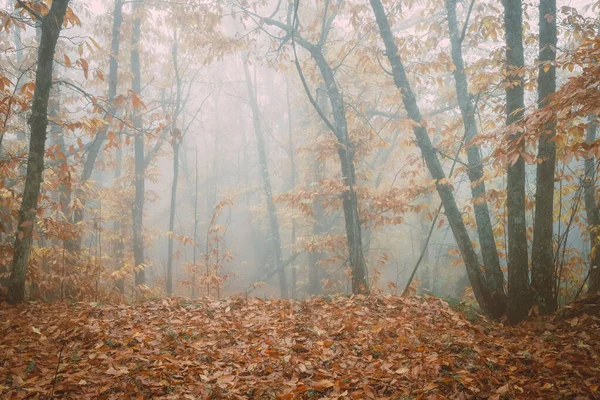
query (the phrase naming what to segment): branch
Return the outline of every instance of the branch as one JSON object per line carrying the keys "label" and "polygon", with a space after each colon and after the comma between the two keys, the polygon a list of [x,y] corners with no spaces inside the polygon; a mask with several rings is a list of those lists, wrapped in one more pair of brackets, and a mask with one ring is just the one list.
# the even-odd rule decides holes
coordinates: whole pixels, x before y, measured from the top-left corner
{"label": "branch", "polygon": [[466,35],[466,31],[468,26],[468,24],[470,17],[475,1],[476,0],[472,0],[469,7],[465,21],[460,38],[461,45]]}
{"label": "branch", "polygon": [[381,69],[387,74],[393,77],[394,75],[393,73],[385,68],[381,62],[381,60],[379,58],[379,54],[377,54],[376,57],[376,59]]}
{"label": "branch", "polygon": [[[327,126],[341,142],[342,136],[336,129],[323,112],[312,95],[309,88],[302,70],[298,57],[295,44],[295,30],[296,29],[292,28],[291,35],[295,66],[296,66],[298,73],[310,103]],[[293,25],[295,26],[298,17],[297,13],[298,9],[299,1],[296,1],[296,5],[294,15],[294,21]]]}
{"label": "branch", "polygon": [[93,105],[101,109],[105,113],[105,117],[110,115],[113,118],[123,123],[127,127],[132,129],[138,133],[144,133],[143,129],[139,129],[134,127],[131,123],[112,113],[111,113],[104,107],[97,102],[97,98],[84,90],[78,86],[68,81],[64,80],[58,80],[54,83],[62,84],[71,88],[75,90],[81,94],[93,103]]}
{"label": "branch", "polygon": [[[397,113],[392,113],[385,111],[374,109],[368,109],[366,112],[367,116],[378,116],[393,119],[405,119],[409,117],[403,114]],[[435,116],[442,113],[455,109],[458,104],[454,102],[453,104],[433,110],[430,112],[424,114],[423,117],[428,117]]]}
{"label": "branch", "polygon": [[321,47],[325,43],[327,36],[330,24],[328,20],[328,12],[330,1],[331,0],[326,0],[323,18],[322,25],[321,35],[318,43]]}
{"label": "branch", "polygon": [[24,9],[34,16],[36,20],[38,20],[42,22],[44,21],[44,17],[39,14],[32,9],[26,4],[21,0],[17,0],[18,4]]}
{"label": "branch", "polygon": [[[443,205],[443,200],[438,206],[436,215],[433,220],[429,230],[428,235],[421,251],[419,258],[416,263],[413,269],[405,287],[402,293],[403,297],[407,295],[411,284],[418,269],[423,259],[431,237],[434,230]],[[463,135],[460,145],[457,151],[456,156],[453,163],[448,175],[448,180],[451,180],[460,152],[463,148],[466,135]]]}
{"label": "branch", "polygon": [[281,268],[275,268],[271,270],[264,273],[255,283],[248,286],[244,289],[244,293],[247,295],[254,291],[256,288],[255,284],[259,282],[264,282],[284,268],[296,260],[303,252],[296,252],[291,255],[287,260],[282,263]]}
{"label": "branch", "polygon": [[196,118],[198,114],[201,110],[202,109],[205,102],[211,95],[211,93],[209,93],[202,102],[200,106],[192,117],[192,119],[185,128],[183,132],[182,133],[182,139],[188,131],[193,121],[197,120],[197,118]]}

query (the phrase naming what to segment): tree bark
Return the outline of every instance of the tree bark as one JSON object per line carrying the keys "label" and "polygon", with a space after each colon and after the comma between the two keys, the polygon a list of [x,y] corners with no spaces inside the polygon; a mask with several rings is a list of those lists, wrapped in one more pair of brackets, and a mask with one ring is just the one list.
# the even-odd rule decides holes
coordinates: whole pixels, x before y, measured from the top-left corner
{"label": "tree bark", "polygon": [[[322,252],[311,251],[308,256],[309,268],[309,280],[310,294],[314,296],[322,294],[321,276],[320,272],[319,261],[324,257]],[[324,225],[325,217],[321,199],[315,198],[312,205],[314,222],[312,229],[312,235],[318,236],[326,232]],[[324,88],[320,88],[323,90],[318,91],[316,95],[316,100],[317,104],[322,111],[324,115],[329,116],[329,109]],[[323,175],[324,164],[314,156],[313,177],[313,182],[317,185]]]}
{"label": "tree bark", "polygon": [[446,181],[445,174],[426,130],[422,123],[422,117],[413,92],[407,77],[384,7],[380,0],[370,0],[379,30],[386,49],[386,55],[391,65],[396,87],[401,90],[403,103],[409,118],[414,121],[413,132],[424,159],[431,175],[436,181],[436,189],[441,198],[444,209],[464,262],[474,295],[482,310],[491,316],[497,316],[498,312],[494,293],[489,287],[481,270],[460,211],[457,206],[451,187]]}
{"label": "tree bark", "polygon": [[[120,34],[123,17],[122,16],[123,0],[115,0],[115,4],[113,14],[113,22],[111,38],[111,49],[109,65],[109,70],[107,119],[111,121],[117,110],[116,104],[114,102],[117,93],[118,81],[118,59],[120,47]],[[85,183],[91,176],[95,162],[101,150],[111,125],[105,125],[98,135],[95,139],[93,144],[90,148],[86,159],[84,165],[81,179],[81,183]]]}
{"label": "tree bark", "polygon": [[[111,121],[117,110],[114,100],[116,96],[118,83],[118,58],[120,46],[120,33],[122,21],[122,16],[123,0],[115,0],[115,4],[113,14],[113,21],[109,67],[108,98],[107,120]],[[82,173],[79,184],[81,188],[91,178],[95,163],[100,153],[108,132],[111,125],[107,124],[102,129],[94,140],[85,159]],[[81,249],[81,236],[70,241],[68,245],[69,251],[74,254],[78,254]],[[73,216],[73,224],[76,225],[83,221],[84,213],[84,208],[75,208]],[[80,190],[78,196],[83,205],[85,202],[84,193]]]}
{"label": "tree bark", "polygon": [[48,13],[41,22],[42,26],[38,55],[34,94],[29,121],[31,132],[26,179],[21,206],[19,212],[17,232],[15,238],[13,264],[8,288],[7,301],[12,304],[24,301],[25,297],[25,284],[33,231],[35,227],[35,220],[44,164],[45,143],[47,134],[48,114],[48,103],[53,77],[53,61],[56,45],[68,5],[70,0],[54,0]]}
{"label": "tree bark", "polygon": [[193,247],[193,263],[191,281],[191,298],[194,299],[196,298],[196,285],[197,271],[198,271],[196,263],[197,261],[197,250],[198,234],[197,230],[198,226],[198,151],[196,143],[194,143],[195,161],[195,170],[194,193],[194,204],[193,208],[194,212],[193,233],[194,246]]}
{"label": "tree bark", "polygon": [[252,110],[254,128],[257,144],[262,181],[266,199],[271,231],[271,241],[273,253],[274,267],[278,274],[281,298],[286,298],[289,296],[288,287],[285,269],[282,262],[282,257],[281,242],[277,212],[273,197],[268,165],[265,142],[260,119],[260,112],[257,99],[257,92],[254,87],[247,62],[244,62],[244,69],[250,105]]}
{"label": "tree bark", "polygon": [[[140,110],[134,108],[133,113],[133,124],[135,131],[134,145],[135,167],[135,177],[134,181],[135,189],[135,203],[132,211],[133,219],[133,247],[135,270],[135,285],[145,285],[145,266],[143,232],[143,215],[145,188],[145,176],[143,121]],[[135,3],[133,11],[134,15],[132,38],[131,63],[131,71],[133,75],[132,82],[132,90],[136,95],[140,96],[141,92],[141,72],[139,51],[141,32],[141,3]]]}
{"label": "tree bark", "polygon": [[486,195],[486,188],[483,179],[484,173],[479,146],[469,143],[477,136],[478,132],[475,116],[475,108],[469,92],[462,50],[462,44],[463,38],[459,32],[456,11],[457,0],[446,0],[452,59],[455,66],[454,75],[457,98],[463,121],[465,132],[465,142],[467,147],[468,167],[468,176],[471,183],[471,191],[478,235],[483,259],[485,278],[496,299],[495,312],[497,317],[504,313],[506,298],[504,287],[504,277],[500,266],[500,262],[493,231]]}
{"label": "tree bark", "polygon": [[[276,26],[293,36],[304,49],[308,51],[315,62],[325,83],[332,110],[334,121],[333,126],[328,120],[324,121],[336,136],[338,143],[338,153],[344,186],[347,188],[342,195],[347,243],[349,252],[349,263],[352,273],[352,292],[356,294],[361,293],[368,293],[366,274],[366,264],[362,246],[361,229],[358,206],[358,200],[355,189],[356,183],[354,160],[354,149],[348,134],[347,122],[344,104],[336,82],[333,71],[326,59],[323,52],[323,48],[334,14],[323,22],[323,30],[318,44],[312,44],[304,39],[291,27],[280,22],[267,18],[263,20],[266,24]],[[299,63],[296,59],[298,69],[302,79],[304,79]],[[307,89],[307,93],[313,102],[312,96]],[[296,11],[294,19],[298,16]],[[319,108],[320,117],[322,112]]]}
{"label": "tree bark", "polygon": [[[526,227],[525,192],[525,162],[521,155],[513,164],[508,166],[507,177],[507,226],[508,244],[508,287],[509,293],[507,307],[507,315],[510,321],[514,323],[523,320],[527,315],[532,302],[529,281],[528,255]],[[507,68],[506,105],[507,125],[511,131],[509,139],[514,142],[521,136],[520,129],[517,125],[524,119],[524,92],[523,81],[524,57],[522,34],[523,27],[522,20],[522,0],[502,0],[505,11],[504,18],[506,45]]]}
{"label": "tree bark", "polygon": [[[296,186],[296,177],[297,173],[296,168],[295,151],[293,135],[292,110],[290,96],[289,83],[286,79],[286,95],[287,117],[289,148],[290,164],[291,169],[290,176],[290,180],[291,190],[295,190]],[[291,298],[295,299],[297,295],[297,285],[296,266],[293,261],[291,264],[292,279],[291,283]],[[292,246],[296,245],[296,221],[294,217],[292,220],[291,239]]]}
{"label": "tree bark", "polygon": [[181,97],[182,83],[178,63],[178,49],[177,36],[175,32],[175,41],[172,52],[174,67],[176,82],[176,96],[175,109],[173,117],[172,137],[173,151],[173,176],[171,192],[169,219],[169,227],[167,265],[166,290],[169,297],[173,292],[173,236],[175,217],[175,212],[177,196],[177,188],[179,173],[179,153],[181,141],[181,133],[177,127],[177,122],[181,109]]}
{"label": "tree bark", "polygon": [[[540,136],[538,147],[538,158],[542,161],[537,165],[536,178],[535,209],[532,256],[531,285],[541,313],[546,314],[554,312],[557,307],[557,299],[555,291],[555,268],[554,263],[553,240],[554,179],[556,158],[556,144],[553,138],[556,133],[556,122],[548,122]],[[538,80],[538,105],[541,110],[550,102],[548,96],[556,91],[556,69],[553,63],[556,57],[557,34],[556,17],[556,0],[540,0],[539,7],[539,57]]]}
{"label": "tree bark", "polygon": [[[588,286],[587,295],[594,295],[600,292],[600,232],[597,231],[600,227],[600,218],[598,206],[596,199],[596,159],[592,157],[585,159],[584,202],[590,237],[591,254],[588,281]],[[596,140],[597,128],[596,116],[590,116],[590,120],[588,127],[586,141],[591,144]]]}
{"label": "tree bark", "polygon": [[[113,226],[113,231],[116,235],[113,245],[114,252],[117,269],[121,269],[124,264],[124,241],[121,223],[118,221],[114,221]],[[114,173],[114,180],[117,181],[121,177],[122,169],[122,149],[118,148],[116,152],[116,165]],[[115,285],[121,294],[125,294],[125,278],[119,278],[115,283]]]}
{"label": "tree bark", "polygon": [[313,59],[316,63],[324,80],[329,98],[335,125],[338,135],[338,153],[340,160],[343,181],[346,188],[342,196],[346,233],[349,252],[349,262],[352,272],[352,293],[368,293],[366,277],[366,265],[362,245],[362,235],[359,215],[357,194],[355,190],[356,184],[356,178],[354,162],[354,149],[349,137],[345,109],[332,69],[326,60],[320,46],[310,46],[309,50]]}

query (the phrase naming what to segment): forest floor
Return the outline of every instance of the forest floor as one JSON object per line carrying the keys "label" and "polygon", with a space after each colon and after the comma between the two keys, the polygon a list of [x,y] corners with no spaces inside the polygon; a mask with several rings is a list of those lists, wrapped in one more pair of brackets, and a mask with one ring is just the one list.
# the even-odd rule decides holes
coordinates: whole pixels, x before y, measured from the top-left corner
{"label": "forest floor", "polygon": [[265,301],[257,299],[202,300],[162,299],[133,305],[67,304],[31,304],[14,307],[0,306],[0,399],[62,399],[446,399],[600,399],[600,318],[574,310],[561,318],[537,319],[513,328],[488,322],[471,313],[456,311],[443,301],[435,298],[405,298],[383,296],[351,299],[344,297],[322,298],[305,301]]}

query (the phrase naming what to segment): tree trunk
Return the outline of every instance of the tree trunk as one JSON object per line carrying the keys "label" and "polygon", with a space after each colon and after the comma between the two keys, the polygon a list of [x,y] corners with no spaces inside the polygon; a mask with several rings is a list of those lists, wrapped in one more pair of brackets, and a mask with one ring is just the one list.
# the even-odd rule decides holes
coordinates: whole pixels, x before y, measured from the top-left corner
{"label": "tree trunk", "polygon": [[[548,122],[540,136],[538,148],[538,158],[542,161],[537,166],[536,178],[535,209],[532,255],[531,283],[541,313],[546,314],[554,312],[557,307],[557,299],[554,291],[555,283],[555,268],[554,263],[553,240],[554,179],[556,158],[556,142],[552,140],[556,133],[556,122]],[[540,109],[544,108],[549,100],[548,96],[556,91],[556,69],[553,64],[556,57],[557,34],[556,17],[556,0],[540,0],[539,7],[539,57],[538,80],[538,105]]]}
{"label": "tree trunk", "polygon": [[277,213],[273,197],[268,166],[265,141],[260,120],[260,112],[257,100],[257,92],[253,85],[247,62],[243,62],[248,94],[253,116],[253,121],[257,144],[262,181],[266,199],[271,231],[271,241],[273,248],[274,269],[278,272],[281,298],[286,298],[289,296],[285,269],[282,263],[282,258],[281,243]]}
{"label": "tree trunk", "polygon": [[174,137],[173,140],[173,178],[171,192],[171,202],[169,216],[169,226],[168,247],[167,262],[166,291],[169,296],[173,293],[173,236],[175,217],[175,213],[177,194],[177,189],[179,170],[179,152],[180,146],[179,139]]}
{"label": "tree trunk", "polygon": [[[587,295],[594,295],[600,292],[600,233],[596,230],[600,228],[600,217],[599,213],[595,187],[596,183],[596,161],[592,156],[585,160],[584,200],[590,238],[591,253],[588,280],[588,286]],[[590,121],[588,127],[586,142],[592,143],[596,140],[597,128],[596,116],[590,116]]]}
{"label": "tree trunk", "polygon": [[[135,189],[135,201],[132,213],[133,217],[133,248],[135,269],[135,285],[145,285],[144,256],[143,225],[143,216],[145,185],[144,139],[143,128],[143,122],[140,110],[134,108],[133,113],[133,125],[135,132],[134,146],[135,162],[135,177],[134,181]],[[132,82],[132,91],[138,96],[140,96],[141,90],[141,74],[139,49],[141,33],[141,3],[135,3],[133,10],[134,16],[132,36],[131,65],[131,71],[133,75]]]}
{"label": "tree trunk", "polygon": [[[109,65],[108,100],[108,113],[106,117],[110,123],[117,110],[114,100],[116,96],[118,83],[118,58],[120,46],[120,41],[119,37],[122,23],[122,16],[123,0],[115,0],[115,4],[113,14],[113,19],[110,60]],[[111,124],[106,124],[102,129],[94,140],[85,159],[82,173],[79,184],[80,188],[78,196],[82,204],[86,203],[85,195],[81,189],[86,182],[91,178],[95,163],[101,151],[109,129]],[[69,251],[74,254],[78,254],[81,249],[81,235],[68,242],[68,247]],[[73,216],[73,224],[76,225],[83,221],[84,213],[84,208],[75,208]]]}
{"label": "tree trunk", "polygon": [[196,288],[197,268],[196,264],[197,260],[197,243],[198,235],[197,231],[198,223],[198,154],[197,145],[198,144],[194,143],[195,159],[195,171],[194,194],[194,207],[193,238],[194,242],[193,251],[193,263],[191,281],[191,298],[194,299],[196,298]]}
{"label": "tree trunk", "polygon": [[[528,254],[526,228],[525,195],[525,162],[521,155],[513,164],[508,166],[507,177],[507,205],[508,265],[508,288],[509,292],[507,308],[507,316],[511,322],[518,322],[524,319],[527,315],[532,302],[529,281]],[[524,116],[524,92],[523,81],[524,57],[522,35],[522,0],[502,0],[505,9],[504,18],[506,41],[506,53],[508,70],[506,92],[506,123],[510,130],[510,140],[515,141],[521,136],[520,129],[517,124],[521,122]]]}
{"label": "tree trunk", "polygon": [[[117,110],[116,104],[114,102],[117,93],[118,81],[118,60],[120,45],[120,34],[123,17],[122,16],[123,0],[115,0],[115,4],[113,14],[113,22],[111,38],[111,49],[109,67],[108,98],[108,112],[107,119],[111,121]],[[95,162],[101,150],[111,125],[107,124],[98,134],[89,150],[88,155],[85,161],[81,179],[81,183],[85,183],[91,176]]]}
{"label": "tree trunk", "polygon": [[[338,152],[344,186],[347,188],[342,195],[343,208],[345,220],[346,235],[349,253],[349,263],[352,273],[352,293],[368,293],[366,264],[362,246],[361,229],[358,206],[358,201],[355,189],[356,183],[354,160],[354,149],[348,135],[347,122],[344,104],[335,80],[333,71],[323,53],[323,46],[328,30],[328,22],[324,21],[323,30],[319,44],[313,44],[296,35],[295,29],[266,17],[264,22],[269,25],[277,26],[298,39],[298,43],[311,54],[312,58],[315,62],[325,83],[332,110],[334,121],[333,126],[327,121],[338,141]],[[299,64],[296,64],[303,79]],[[307,92],[313,102],[312,95]]]}
{"label": "tree trunk", "polygon": [[169,297],[173,292],[173,236],[175,217],[175,212],[177,196],[177,189],[179,170],[179,152],[181,141],[181,133],[177,127],[177,122],[181,109],[181,93],[182,85],[178,63],[178,50],[177,35],[175,32],[175,41],[172,52],[176,82],[176,98],[175,109],[173,117],[172,139],[173,147],[173,178],[171,192],[169,219],[169,227],[167,265],[166,290]]}
{"label": "tree trunk", "polygon": [[[293,138],[292,112],[289,87],[289,84],[286,79],[286,95],[287,115],[289,150],[291,172],[290,175],[290,180],[291,190],[295,190],[296,186],[296,177],[297,173],[296,169],[295,150]],[[291,298],[295,300],[297,293],[297,285],[296,266],[294,261],[291,264],[292,277],[291,294]],[[291,241],[293,247],[296,243],[296,220],[292,218]]]}
{"label": "tree trunk", "polygon": [[354,160],[354,149],[349,137],[345,110],[341,95],[337,86],[332,69],[326,60],[320,46],[310,46],[309,50],[320,71],[322,77],[325,83],[331,106],[334,122],[338,137],[338,153],[340,160],[343,181],[346,189],[342,196],[347,241],[349,253],[349,262],[352,273],[352,293],[368,293],[366,277],[366,264],[362,246],[361,229],[358,206],[358,201],[355,189],[356,183]]}
{"label": "tree trunk", "polygon": [[[475,117],[475,108],[469,92],[462,50],[462,44],[463,38],[459,32],[456,14],[456,6],[457,0],[446,0],[446,8],[447,12],[450,38],[452,49],[451,53],[453,62],[455,66],[454,75],[457,98],[463,121],[465,132],[465,142],[467,147],[468,167],[468,175],[471,185],[472,200],[479,239],[483,259],[485,278],[495,297],[497,316],[503,315],[506,301],[506,296],[504,288],[504,277],[500,266],[500,262],[493,231],[486,195],[486,188],[483,180],[484,172],[479,147],[469,143],[476,137],[478,133]],[[465,28],[467,27],[468,19],[465,23]]]}
{"label": "tree trunk", "polygon": [[[314,296],[320,295],[322,292],[321,278],[319,262],[323,257],[323,252],[311,251],[308,256],[309,268],[309,280],[310,294]],[[317,237],[325,232],[324,225],[325,217],[323,208],[320,198],[315,198],[312,205],[314,223],[312,229],[312,234]],[[316,95],[316,101],[325,116],[329,115],[328,103],[326,97],[325,88],[320,88]],[[317,185],[323,175],[324,163],[320,162],[317,157],[314,157],[313,176],[313,182]]]}
{"label": "tree trunk", "polygon": [[[125,250],[122,228],[119,221],[114,221],[113,226],[113,231],[116,235],[113,245],[116,268],[121,269],[124,264],[124,248]],[[117,181],[121,177],[122,169],[122,149],[118,148],[116,152],[116,165],[114,173],[114,180]],[[125,294],[125,278],[119,278],[115,283],[115,285],[121,294]]]}
{"label": "tree trunk", "polygon": [[401,90],[404,106],[408,115],[414,122],[413,131],[422,154],[431,175],[436,181],[436,189],[441,198],[444,209],[464,262],[474,295],[482,310],[491,316],[497,317],[500,313],[499,306],[493,291],[489,287],[481,270],[460,211],[457,206],[451,187],[446,181],[445,174],[429,137],[426,129],[422,124],[422,117],[402,63],[392,31],[383,6],[380,0],[370,0],[371,5],[374,12],[381,36],[385,46],[386,54],[392,68],[395,85]]}
{"label": "tree trunk", "polygon": [[11,274],[9,282],[7,300],[12,304],[24,301],[25,295],[25,283],[33,232],[34,230],[38,199],[41,187],[48,119],[48,104],[53,75],[53,61],[56,45],[62,26],[69,0],[54,0],[48,14],[42,19],[42,29],[38,53],[38,59],[35,82],[35,88],[29,121],[31,132],[26,179],[21,206],[19,211],[18,226],[14,244],[14,254]]}

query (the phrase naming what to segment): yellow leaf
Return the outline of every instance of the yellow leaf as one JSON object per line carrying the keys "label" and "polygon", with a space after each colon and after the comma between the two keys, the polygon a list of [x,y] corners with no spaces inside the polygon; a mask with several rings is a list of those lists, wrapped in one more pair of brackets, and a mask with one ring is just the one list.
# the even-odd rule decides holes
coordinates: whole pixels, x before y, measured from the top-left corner
{"label": "yellow leaf", "polygon": [[322,390],[330,388],[334,386],[334,383],[328,380],[319,380],[321,381],[314,382],[311,386],[316,389],[318,390]]}
{"label": "yellow leaf", "polygon": [[506,385],[499,387],[496,391],[496,393],[501,395],[507,393],[509,389],[509,387],[507,383]]}

